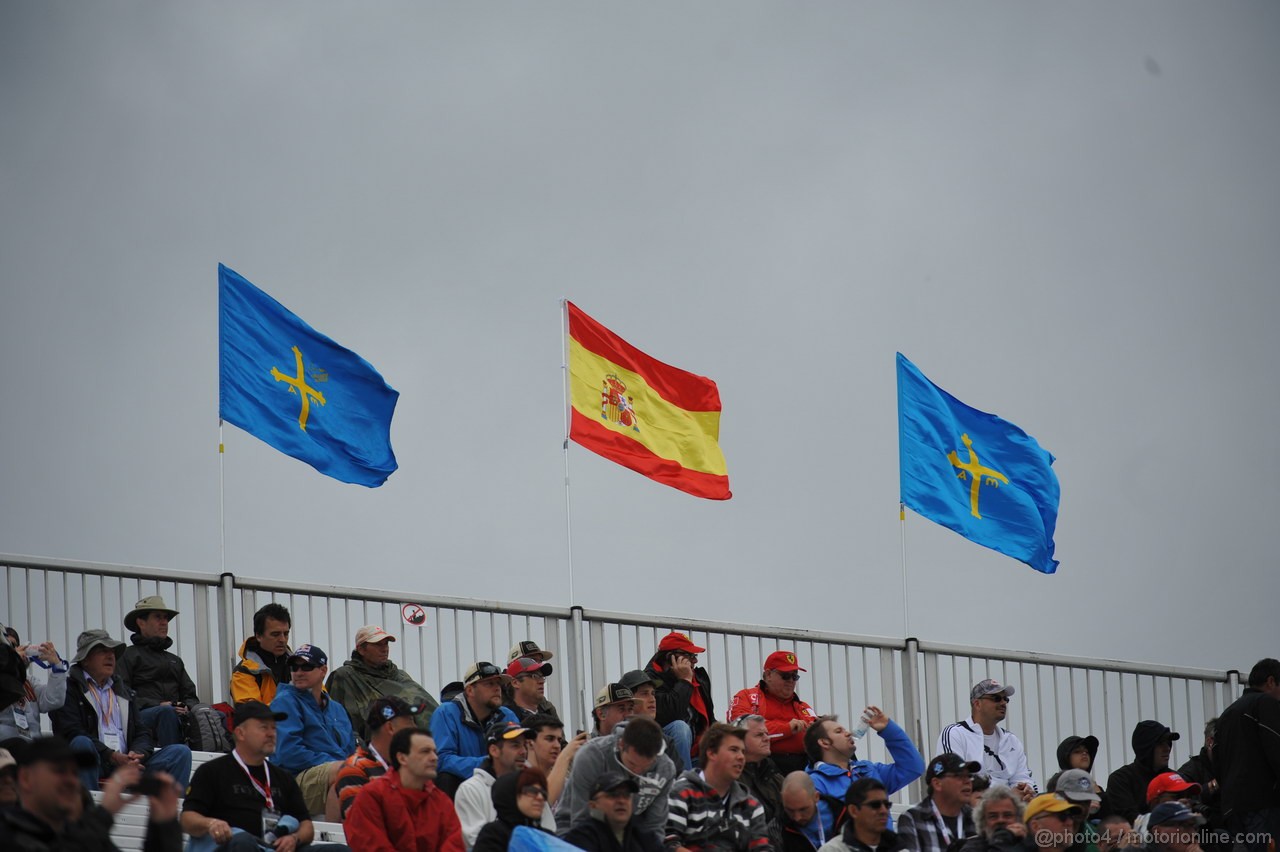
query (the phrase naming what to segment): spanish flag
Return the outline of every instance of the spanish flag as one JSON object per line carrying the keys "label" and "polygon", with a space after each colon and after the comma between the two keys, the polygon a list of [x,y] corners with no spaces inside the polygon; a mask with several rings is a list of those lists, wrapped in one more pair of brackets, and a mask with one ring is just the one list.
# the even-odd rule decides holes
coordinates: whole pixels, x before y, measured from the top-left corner
{"label": "spanish flag", "polygon": [[724,457],[718,444],[721,405],[717,386],[712,380],[669,366],[638,350],[580,310],[575,304],[567,301],[569,337],[570,439],[602,456],[654,480],[699,497],[722,500],[731,498]]}

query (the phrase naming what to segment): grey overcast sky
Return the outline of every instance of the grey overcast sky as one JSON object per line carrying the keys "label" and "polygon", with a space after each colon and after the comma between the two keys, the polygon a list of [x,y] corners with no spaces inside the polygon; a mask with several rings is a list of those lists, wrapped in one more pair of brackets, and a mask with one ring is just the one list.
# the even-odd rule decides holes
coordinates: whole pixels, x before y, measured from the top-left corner
{"label": "grey overcast sky", "polygon": [[960,400],[1018,423],[1059,458],[1058,575],[1047,577],[909,513],[906,531],[911,634],[924,639],[1206,667],[1244,668],[1276,648],[1280,333],[1280,5],[1268,2],[982,2],[308,3],[7,2],[0,9],[0,552],[219,571],[216,266],[221,260],[378,368],[402,396],[391,433],[401,467],[380,490],[337,483],[228,426],[225,480],[227,570],[244,575],[564,605],[567,599],[559,298],[565,296],[654,357],[718,380],[723,401],[722,440],[735,498],[699,502],[574,447],[570,453],[577,602],[592,608],[903,636],[894,356],[898,349]]}

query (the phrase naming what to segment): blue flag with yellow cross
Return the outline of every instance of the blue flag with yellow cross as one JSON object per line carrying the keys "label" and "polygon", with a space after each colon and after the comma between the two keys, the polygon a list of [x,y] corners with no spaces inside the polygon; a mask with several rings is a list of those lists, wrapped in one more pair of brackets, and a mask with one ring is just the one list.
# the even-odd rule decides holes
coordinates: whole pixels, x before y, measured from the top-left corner
{"label": "blue flag with yellow cross", "polygon": [[399,395],[366,360],[323,335],[230,268],[219,263],[220,417],[277,449],[340,481],[372,487],[380,486],[398,467],[390,442],[390,424]]}
{"label": "blue flag with yellow cross", "polygon": [[992,414],[971,408],[932,383],[915,365],[898,352],[897,365],[901,500],[907,507],[977,543],[1020,560],[1036,570],[1050,575],[1056,571],[1054,535],[1060,496],[1059,482],[1051,466],[1055,458],[1019,427]]}

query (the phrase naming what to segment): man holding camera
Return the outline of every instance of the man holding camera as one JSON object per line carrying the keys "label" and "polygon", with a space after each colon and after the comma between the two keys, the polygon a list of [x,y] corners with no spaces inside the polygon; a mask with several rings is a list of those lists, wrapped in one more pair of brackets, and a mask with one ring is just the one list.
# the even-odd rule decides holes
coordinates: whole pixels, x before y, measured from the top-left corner
{"label": "man holding camera", "polygon": [[0,809],[0,849],[27,852],[53,852],[73,849],[85,852],[116,849],[110,835],[114,817],[124,806],[144,795],[150,801],[144,848],[150,852],[181,852],[183,837],[177,820],[178,788],[171,777],[162,773],[143,780],[138,765],[121,766],[105,784],[100,805],[94,803],[77,778],[77,769],[97,766],[94,755],[73,751],[63,739],[55,736],[19,741],[15,750],[17,802]]}
{"label": "man holding camera", "polygon": [[[51,642],[46,642],[24,646],[14,628],[0,624],[4,642],[0,647],[0,740],[15,738],[29,740],[39,735],[41,730],[40,714],[50,712],[62,706],[65,701],[69,664],[62,659]],[[33,682],[29,676],[32,664],[48,670],[48,676],[44,683]]]}

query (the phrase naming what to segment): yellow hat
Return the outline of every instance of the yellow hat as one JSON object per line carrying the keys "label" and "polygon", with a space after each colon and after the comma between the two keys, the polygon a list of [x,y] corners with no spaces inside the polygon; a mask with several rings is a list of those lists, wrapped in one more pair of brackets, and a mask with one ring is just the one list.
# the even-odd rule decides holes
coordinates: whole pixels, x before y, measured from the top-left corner
{"label": "yellow hat", "polygon": [[1029,823],[1033,817],[1045,813],[1060,813],[1066,811],[1074,811],[1078,812],[1082,810],[1079,806],[1064,798],[1054,793],[1047,793],[1036,796],[1027,805],[1023,817],[1024,822]]}

